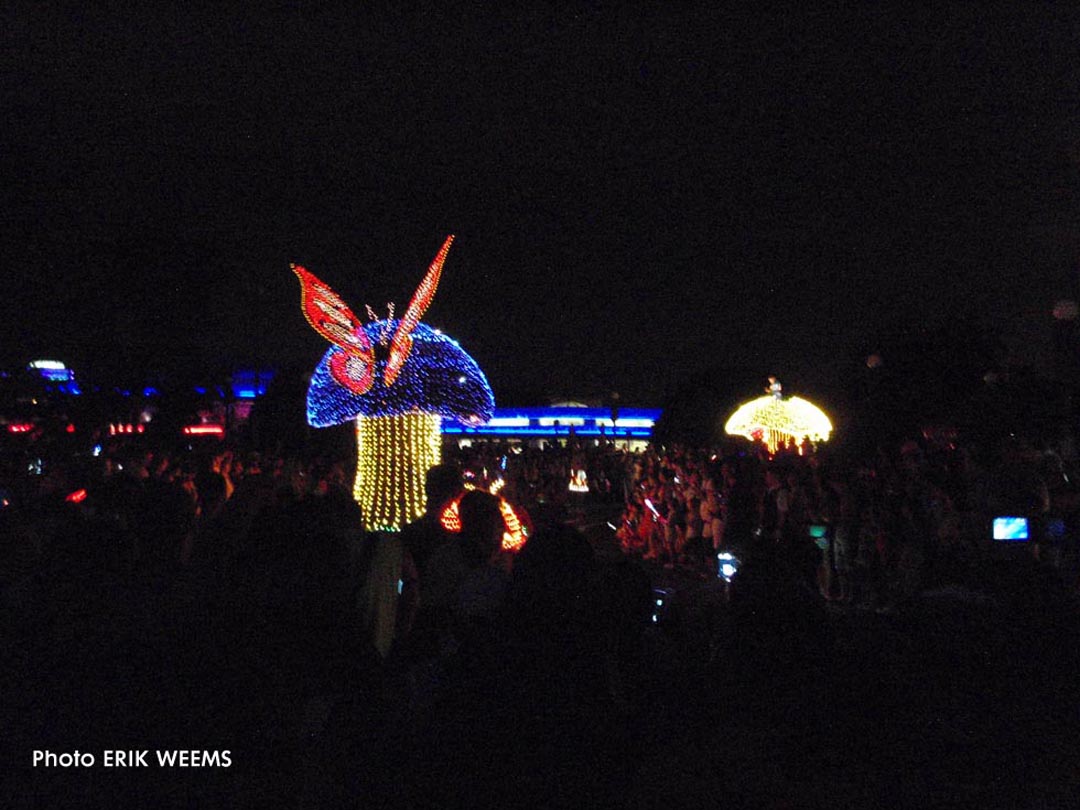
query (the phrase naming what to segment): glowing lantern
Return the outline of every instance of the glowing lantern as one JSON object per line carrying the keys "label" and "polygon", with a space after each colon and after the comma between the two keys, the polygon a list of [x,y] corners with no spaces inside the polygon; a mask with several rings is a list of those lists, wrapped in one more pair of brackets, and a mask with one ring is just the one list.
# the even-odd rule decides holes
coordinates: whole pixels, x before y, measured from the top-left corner
{"label": "glowing lantern", "polygon": [[812,403],[798,397],[779,399],[769,396],[763,396],[744,404],[735,411],[725,425],[725,432],[730,435],[740,435],[755,441],[764,441],[771,452],[776,452],[780,445],[792,440],[797,444],[806,436],[812,441],[826,441],[832,432],[832,424],[826,415]]}
{"label": "glowing lantern", "polygon": [[589,490],[587,480],[587,474],[585,469],[576,469],[572,470],[571,479],[568,487],[569,491],[579,493],[587,493]]}
{"label": "glowing lantern", "polygon": [[[503,497],[496,494],[505,526],[501,547],[503,551],[514,553],[519,552],[526,542],[531,531],[527,515],[522,511],[520,515],[516,509]],[[463,493],[447,503],[440,518],[441,525],[449,532],[458,533],[462,528],[459,512],[459,507]],[[465,484],[465,490],[475,490],[476,486],[469,484]],[[498,489],[494,484],[489,490],[494,496]]]}
{"label": "glowing lantern", "polygon": [[302,308],[311,327],[332,344],[312,376],[307,399],[308,423],[319,428],[355,420],[359,454],[353,495],[361,507],[369,529],[395,532],[425,512],[424,476],[427,470],[440,462],[441,446],[440,422],[443,417],[478,423],[491,418],[495,402],[486,378],[476,363],[452,338],[419,322],[433,298],[453,236],[448,236],[400,319],[394,319],[392,306],[386,319],[377,319],[368,307],[370,322],[363,325],[336,292],[301,266],[292,266],[302,285]]}

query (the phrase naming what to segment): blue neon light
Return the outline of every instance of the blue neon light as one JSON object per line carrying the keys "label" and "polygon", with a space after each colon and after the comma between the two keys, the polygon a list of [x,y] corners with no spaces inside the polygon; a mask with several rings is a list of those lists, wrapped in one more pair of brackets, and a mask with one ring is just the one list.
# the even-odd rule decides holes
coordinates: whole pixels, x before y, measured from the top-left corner
{"label": "blue neon light", "polygon": [[611,411],[603,408],[535,407],[536,408],[496,409],[487,424],[474,425],[454,420],[444,420],[442,427],[443,434],[500,437],[550,437],[575,435],[585,437],[622,438],[650,438],[655,423],[663,412],[659,409],[620,409],[617,422],[628,421],[631,425],[611,426]]}
{"label": "blue neon light", "polygon": [[46,380],[53,382],[69,382],[73,377],[71,370],[63,369],[40,368],[36,369],[41,377]]}
{"label": "blue neon light", "polygon": [[233,373],[231,380],[232,395],[238,399],[254,399],[265,395],[268,383],[272,381],[275,373],[271,370],[242,369]]}

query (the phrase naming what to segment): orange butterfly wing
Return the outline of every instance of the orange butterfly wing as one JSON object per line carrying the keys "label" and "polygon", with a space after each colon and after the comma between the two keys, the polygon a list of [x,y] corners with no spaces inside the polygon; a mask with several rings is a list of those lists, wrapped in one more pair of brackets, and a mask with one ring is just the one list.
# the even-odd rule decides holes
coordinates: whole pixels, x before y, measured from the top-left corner
{"label": "orange butterfly wing", "polygon": [[331,355],[329,365],[332,376],[340,384],[358,396],[366,392],[372,387],[374,379],[374,354],[369,340],[360,322],[341,298],[327,285],[303,267],[295,264],[290,266],[301,282],[301,300],[304,316],[315,331],[340,350]]}
{"label": "orange butterfly wing", "polygon": [[401,319],[391,342],[389,357],[384,375],[384,382],[388,387],[396,380],[411,351],[412,345],[411,334],[433,299],[447,254],[455,236],[449,235],[431,264],[427,273],[414,294],[405,313]]}

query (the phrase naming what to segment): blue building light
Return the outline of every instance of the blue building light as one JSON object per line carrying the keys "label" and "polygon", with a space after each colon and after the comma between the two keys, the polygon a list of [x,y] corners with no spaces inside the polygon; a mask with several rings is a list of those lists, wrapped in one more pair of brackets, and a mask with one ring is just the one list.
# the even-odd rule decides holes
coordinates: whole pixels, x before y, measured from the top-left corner
{"label": "blue building light", "polygon": [[231,389],[233,397],[237,399],[254,399],[264,395],[268,385],[274,377],[274,373],[268,370],[242,369],[233,373],[231,380]]}
{"label": "blue building light", "polygon": [[74,374],[72,370],[67,368],[63,362],[51,360],[36,360],[29,363],[28,368],[38,374],[41,378],[50,382],[67,383],[74,380]]}
{"label": "blue building light", "polygon": [[613,420],[611,410],[604,408],[557,407],[536,407],[538,408],[495,409],[493,416],[485,422],[476,425],[452,419],[443,419],[442,428],[443,435],[514,438],[561,437],[573,436],[617,439],[622,438],[647,439],[651,437],[653,428],[662,411],[658,409],[619,409],[618,418]]}

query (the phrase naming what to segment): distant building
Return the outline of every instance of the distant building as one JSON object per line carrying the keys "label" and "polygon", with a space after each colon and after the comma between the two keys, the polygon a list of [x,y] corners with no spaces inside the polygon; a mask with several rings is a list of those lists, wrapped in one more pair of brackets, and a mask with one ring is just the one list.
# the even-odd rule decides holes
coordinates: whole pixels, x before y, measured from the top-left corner
{"label": "distant building", "polygon": [[73,371],[67,367],[62,361],[39,359],[28,363],[28,370],[36,374],[56,388],[56,392],[65,394],[78,395],[82,393]]}
{"label": "distant building", "polygon": [[549,443],[565,444],[571,437],[592,442],[610,441],[631,451],[640,451],[651,441],[655,424],[661,413],[661,409],[619,408],[615,419],[610,408],[558,405],[560,406],[517,408],[496,408],[491,419],[479,426],[452,420],[444,420],[441,427],[444,440],[455,442],[459,446],[468,446],[473,439],[488,440],[504,440],[534,445]]}

